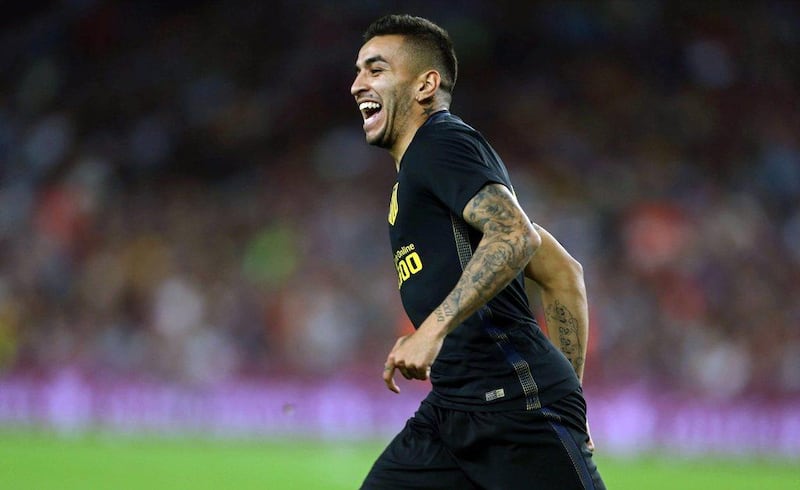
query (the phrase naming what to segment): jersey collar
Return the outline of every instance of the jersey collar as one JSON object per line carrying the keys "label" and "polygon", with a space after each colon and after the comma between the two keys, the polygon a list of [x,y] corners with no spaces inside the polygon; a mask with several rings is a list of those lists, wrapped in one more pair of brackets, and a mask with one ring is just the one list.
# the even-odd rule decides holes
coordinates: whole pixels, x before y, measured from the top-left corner
{"label": "jersey collar", "polygon": [[435,123],[447,117],[450,113],[448,109],[443,109],[430,115],[423,125],[423,127],[427,125]]}

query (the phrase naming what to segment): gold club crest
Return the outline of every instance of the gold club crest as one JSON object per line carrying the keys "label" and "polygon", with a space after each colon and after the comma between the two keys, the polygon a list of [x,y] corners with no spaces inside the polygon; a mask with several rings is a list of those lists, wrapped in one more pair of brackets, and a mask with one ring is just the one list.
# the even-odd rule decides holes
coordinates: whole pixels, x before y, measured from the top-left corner
{"label": "gold club crest", "polygon": [[397,195],[398,187],[398,182],[393,187],[390,203],[389,210],[388,218],[388,222],[393,226],[395,223],[398,211]]}

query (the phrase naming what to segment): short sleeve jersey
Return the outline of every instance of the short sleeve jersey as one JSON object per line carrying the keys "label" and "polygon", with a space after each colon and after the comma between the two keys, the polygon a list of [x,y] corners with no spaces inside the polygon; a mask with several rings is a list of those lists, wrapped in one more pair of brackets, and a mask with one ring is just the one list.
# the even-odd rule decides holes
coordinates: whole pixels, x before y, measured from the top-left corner
{"label": "short sleeve jersey", "polygon": [[[481,238],[480,231],[469,226],[461,215],[469,200],[487,184],[497,183],[513,189],[504,163],[481,134],[447,111],[442,111],[432,115],[418,130],[403,157],[392,193],[389,214],[390,237],[402,303],[413,324],[418,327],[452,290]],[[524,288],[524,277],[521,273],[504,289],[474,314],[448,334],[431,371],[432,390],[426,400],[436,405],[465,410],[493,410],[536,409],[549,404],[579,388],[579,383],[570,363],[549,341],[539,328],[529,306]]]}

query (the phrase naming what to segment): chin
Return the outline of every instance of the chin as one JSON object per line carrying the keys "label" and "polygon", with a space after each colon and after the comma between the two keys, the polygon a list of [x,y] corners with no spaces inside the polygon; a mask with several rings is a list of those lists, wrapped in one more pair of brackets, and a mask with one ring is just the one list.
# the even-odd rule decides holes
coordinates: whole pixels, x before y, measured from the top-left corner
{"label": "chin", "polygon": [[390,145],[383,132],[376,134],[372,135],[366,134],[366,140],[369,145],[376,146],[382,148],[389,148]]}

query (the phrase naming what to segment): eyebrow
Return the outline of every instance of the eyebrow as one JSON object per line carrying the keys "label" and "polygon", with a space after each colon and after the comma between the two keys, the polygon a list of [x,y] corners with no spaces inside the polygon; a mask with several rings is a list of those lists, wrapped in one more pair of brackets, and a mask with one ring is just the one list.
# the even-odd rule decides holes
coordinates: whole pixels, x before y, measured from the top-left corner
{"label": "eyebrow", "polygon": [[[385,58],[380,55],[374,55],[364,60],[364,65],[365,67],[373,64],[379,62],[383,62],[388,64],[388,62]],[[355,66],[356,71],[360,71],[360,68],[357,63]]]}

